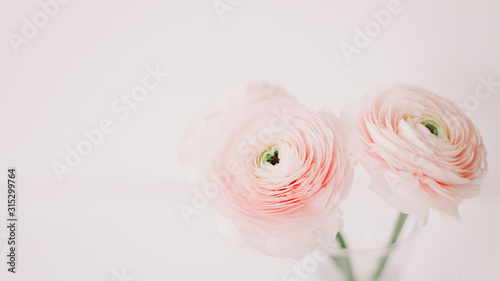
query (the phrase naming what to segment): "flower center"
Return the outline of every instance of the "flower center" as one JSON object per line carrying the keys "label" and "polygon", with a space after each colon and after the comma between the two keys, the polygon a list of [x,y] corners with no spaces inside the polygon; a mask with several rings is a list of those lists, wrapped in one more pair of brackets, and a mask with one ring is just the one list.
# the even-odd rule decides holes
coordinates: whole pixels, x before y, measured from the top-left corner
{"label": "flower center", "polygon": [[438,136],[438,130],[436,126],[430,123],[426,123],[428,124],[424,124],[427,129],[429,129],[430,132],[436,136]]}
{"label": "flower center", "polygon": [[278,150],[275,150],[273,154],[269,153],[266,156],[266,162],[267,162],[274,166],[274,165],[279,164],[280,159],[278,157],[279,153]]}

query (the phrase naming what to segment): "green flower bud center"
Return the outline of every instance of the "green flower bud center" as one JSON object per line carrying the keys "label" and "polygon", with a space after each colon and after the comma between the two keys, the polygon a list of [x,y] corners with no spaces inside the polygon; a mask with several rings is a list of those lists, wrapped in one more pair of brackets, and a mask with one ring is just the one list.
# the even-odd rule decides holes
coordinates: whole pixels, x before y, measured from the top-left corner
{"label": "green flower bud center", "polygon": [[278,157],[279,153],[276,149],[273,154],[269,153],[266,156],[266,162],[267,162],[274,166],[274,165],[279,164],[280,160]]}
{"label": "green flower bud center", "polygon": [[429,129],[430,132],[436,136],[439,136],[438,129],[436,125],[430,122],[422,122],[423,125],[428,129]]}

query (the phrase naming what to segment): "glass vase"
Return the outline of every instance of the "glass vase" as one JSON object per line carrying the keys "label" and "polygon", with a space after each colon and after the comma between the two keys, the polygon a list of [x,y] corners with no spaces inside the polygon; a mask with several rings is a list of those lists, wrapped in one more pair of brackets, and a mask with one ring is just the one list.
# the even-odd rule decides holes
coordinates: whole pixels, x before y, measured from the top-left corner
{"label": "glass vase", "polygon": [[345,281],[400,281],[406,264],[407,264],[416,235],[420,229],[420,225],[416,219],[409,216],[402,229],[398,239],[394,244],[390,245],[374,247],[354,248],[343,249],[338,246],[329,247],[327,251],[330,255],[330,257],[326,264],[323,275],[328,277],[324,280]]}

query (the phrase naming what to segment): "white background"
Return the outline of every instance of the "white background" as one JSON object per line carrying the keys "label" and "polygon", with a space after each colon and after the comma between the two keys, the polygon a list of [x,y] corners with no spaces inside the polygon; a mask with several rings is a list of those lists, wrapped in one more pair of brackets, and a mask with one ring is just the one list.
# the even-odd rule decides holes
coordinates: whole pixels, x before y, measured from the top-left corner
{"label": "white background", "polygon": [[[18,273],[14,276],[6,271],[6,228],[0,228],[0,280],[114,280],[113,272],[122,270],[139,280],[281,280],[282,273],[298,262],[277,259],[236,247],[215,234],[207,219],[200,215],[188,226],[178,212],[179,203],[189,203],[193,197],[192,168],[178,163],[176,151],[181,135],[186,126],[205,106],[236,86],[249,81],[267,81],[281,85],[309,107],[317,109],[327,106],[338,113],[344,105],[359,98],[370,88],[383,83],[411,83],[421,85],[460,104],[474,93],[480,76],[500,81],[500,2],[491,0],[461,1],[401,0],[402,11],[348,63],[339,48],[341,42],[352,44],[356,27],[362,28],[373,19],[369,11],[386,9],[389,0],[285,1],[245,0],[220,20],[210,0],[186,1],[88,1],[74,0],[60,7],[59,12],[15,53],[7,35],[11,32],[22,35],[23,17],[30,19],[41,9],[37,1],[0,1],[0,8],[0,96],[0,176],[6,182],[6,167],[18,167],[19,223]],[[499,148],[500,86],[488,98],[480,101],[469,114],[482,133],[489,154],[490,174],[483,186],[483,193],[462,205],[462,222],[445,221],[434,212],[416,243],[405,281],[441,281],[445,280],[476,281],[496,280],[500,274],[500,231]],[[117,127],[60,183],[51,168],[53,161],[64,163],[67,146],[75,147],[83,138],[82,131],[96,128],[100,120],[109,116]],[[123,121],[109,109],[112,102],[140,83],[147,66],[158,64],[172,75]],[[346,216],[365,205],[360,198],[381,199],[364,195],[368,179],[357,168],[358,174],[352,195],[345,204]],[[6,183],[0,184],[0,217],[6,217]],[[308,280],[326,280],[318,270]]]}

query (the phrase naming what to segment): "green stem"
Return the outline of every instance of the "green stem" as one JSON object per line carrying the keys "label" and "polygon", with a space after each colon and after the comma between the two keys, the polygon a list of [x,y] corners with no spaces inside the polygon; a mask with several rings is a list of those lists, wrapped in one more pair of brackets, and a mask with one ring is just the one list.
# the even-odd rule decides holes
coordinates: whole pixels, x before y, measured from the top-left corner
{"label": "green stem", "polygon": [[[349,281],[355,281],[349,257],[347,251],[345,252],[346,256],[340,257],[332,257],[339,267],[344,273]],[[347,250],[347,246],[343,237],[341,233],[339,232],[338,231],[336,238],[341,248]]]}
{"label": "green stem", "polygon": [[339,232],[338,231],[336,238],[339,243],[340,247],[343,249],[347,249],[347,246],[343,237],[341,233]]}
{"label": "green stem", "polygon": [[390,254],[392,250],[392,247],[390,247],[396,243],[399,236],[401,232],[408,215],[403,213],[400,213],[399,217],[389,244],[389,251],[387,253],[383,258],[381,258],[378,268],[373,277],[373,281],[377,281],[380,278],[388,260]]}

